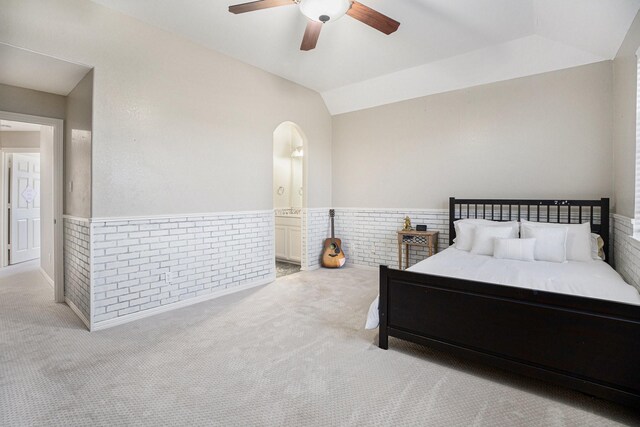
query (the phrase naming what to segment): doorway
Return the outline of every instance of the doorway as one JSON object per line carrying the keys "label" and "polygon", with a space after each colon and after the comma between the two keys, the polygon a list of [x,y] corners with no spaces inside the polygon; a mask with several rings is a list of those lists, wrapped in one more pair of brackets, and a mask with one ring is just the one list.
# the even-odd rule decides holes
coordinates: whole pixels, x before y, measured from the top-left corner
{"label": "doorway", "polygon": [[62,203],[63,120],[0,111],[0,222],[2,229],[0,236],[0,268],[31,262],[38,264],[41,272],[54,289],[55,302],[64,302]]}
{"label": "doorway", "polygon": [[301,267],[303,248],[303,234],[302,223],[303,209],[306,204],[306,190],[305,167],[306,139],[299,126],[292,122],[282,122],[274,131],[273,136],[273,200],[275,220],[275,248],[276,276],[280,277],[299,272]]}

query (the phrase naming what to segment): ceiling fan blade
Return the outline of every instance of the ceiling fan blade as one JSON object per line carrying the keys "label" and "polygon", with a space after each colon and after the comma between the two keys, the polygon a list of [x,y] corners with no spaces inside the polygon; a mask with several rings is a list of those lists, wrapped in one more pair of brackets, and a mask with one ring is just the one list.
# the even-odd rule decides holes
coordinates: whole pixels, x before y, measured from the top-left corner
{"label": "ceiling fan blade", "polygon": [[354,0],[351,7],[346,13],[353,18],[362,22],[388,35],[396,31],[399,27],[400,23]]}
{"label": "ceiling fan blade", "polygon": [[236,14],[244,13],[263,9],[281,6],[292,5],[297,4],[292,0],[260,0],[256,1],[229,6],[229,12]]}
{"label": "ceiling fan blade", "polygon": [[316,47],[317,41],[323,24],[320,22],[309,20],[306,27],[303,39],[301,45],[300,49],[304,51],[312,50]]}

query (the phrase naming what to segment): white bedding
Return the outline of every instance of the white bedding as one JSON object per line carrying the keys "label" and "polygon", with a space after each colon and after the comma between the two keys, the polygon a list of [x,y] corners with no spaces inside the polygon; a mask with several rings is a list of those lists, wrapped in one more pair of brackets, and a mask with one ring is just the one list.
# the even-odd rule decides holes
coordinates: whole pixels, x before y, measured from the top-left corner
{"label": "white bedding", "polygon": [[[408,270],[416,272],[526,288],[588,297],[640,305],[640,295],[635,288],[623,281],[619,274],[604,261],[596,260],[585,262],[570,261],[563,263],[556,263],[540,261],[530,262],[505,259],[497,259],[490,256],[477,255],[451,247],[414,265]],[[375,329],[378,325],[378,297],[370,306],[365,329]]]}

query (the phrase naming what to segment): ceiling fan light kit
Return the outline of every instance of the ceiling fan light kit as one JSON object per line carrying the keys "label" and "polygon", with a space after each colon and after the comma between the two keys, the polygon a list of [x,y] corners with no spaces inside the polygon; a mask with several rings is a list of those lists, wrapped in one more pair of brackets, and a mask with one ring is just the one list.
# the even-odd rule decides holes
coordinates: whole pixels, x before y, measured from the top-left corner
{"label": "ceiling fan light kit", "polygon": [[256,1],[229,6],[229,12],[236,14],[244,13],[273,7],[297,5],[303,15],[307,17],[308,21],[300,49],[307,51],[315,48],[323,24],[335,21],[346,14],[355,19],[385,34],[389,35],[397,30],[400,23],[354,0],[260,0]]}
{"label": "ceiling fan light kit", "polygon": [[299,0],[299,6],[300,10],[303,15],[312,20],[325,23],[328,22],[332,22],[344,16],[351,7],[351,0]]}

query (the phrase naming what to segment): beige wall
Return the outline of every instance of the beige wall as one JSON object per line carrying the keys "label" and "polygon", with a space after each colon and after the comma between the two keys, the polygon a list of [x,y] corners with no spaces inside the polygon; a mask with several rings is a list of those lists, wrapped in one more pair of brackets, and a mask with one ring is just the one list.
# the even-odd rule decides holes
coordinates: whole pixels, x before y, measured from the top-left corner
{"label": "beige wall", "polygon": [[616,207],[615,212],[633,218],[635,213],[635,166],[636,144],[636,105],[637,65],[636,52],[640,46],[640,13],[635,19],[613,62],[614,102],[614,118],[613,122],[614,136],[614,176]]}
{"label": "beige wall", "polygon": [[65,129],[64,160],[65,188],[64,210],[65,214],[83,218],[91,218],[91,166],[92,162],[91,153],[92,129],[93,76],[91,70],[76,86],[68,95],[66,104],[67,114]]}
{"label": "beige wall", "polygon": [[[26,89],[8,85],[0,84],[0,111],[4,111],[52,118],[65,119],[65,97],[58,95]],[[0,22],[2,22],[4,15],[0,13]],[[0,28],[0,34],[4,31]],[[4,6],[2,6],[4,13]]]}
{"label": "beige wall", "polygon": [[42,126],[40,132],[38,132],[40,140],[40,165],[41,169],[40,176],[41,183],[40,200],[41,207],[40,211],[41,227],[41,246],[40,259],[41,267],[52,280],[54,277],[54,261],[53,257],[54,247],[54,203],[53,198],[54,176],[53,162],[54,144],[54,130],[52,126]]}
{"label": "beige wall", "polygon": [[265,209],[272,208],[272,135],[278,124],[288,120],[298,123],[308,139],[308,207],[329,206],[331,196],[331,184],[327,177],[331,162],[331,119],[319,94],[176,36],[90,2],[75,0],[5,0],[0,18],[0,41],[74,62],[95,66],[93,115],[92,214],[97,217]]}
{"label": "beige wall", "polygon": [[40,147],[40,131],[2,131],[0,134],[0,148],[34,148],[36,149]]}
{"label": "beige wall", "polygon": [[336,116],[333,122],[333,205],[337,207],[446,208],[449,196],[501,198],[596,198],[612,195],[612,67],[611,61],[421,98]]}

